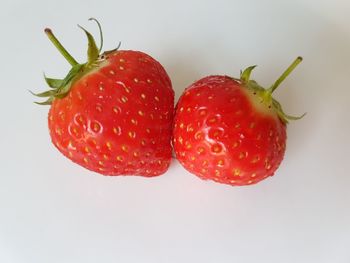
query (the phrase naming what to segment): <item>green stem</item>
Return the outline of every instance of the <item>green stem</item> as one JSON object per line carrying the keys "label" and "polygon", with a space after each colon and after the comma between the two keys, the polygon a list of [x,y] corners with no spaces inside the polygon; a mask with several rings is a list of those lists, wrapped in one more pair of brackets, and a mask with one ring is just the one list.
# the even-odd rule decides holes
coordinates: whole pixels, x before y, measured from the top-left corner
{"label": "green stem", "polygon": [[49,39],[54,45],[58,50],[71,65],[74,66],[78,64],[78,63],[68,52],[62,45],[59,41],[54,35],[51,29],[47,28],[44,30]]}
{"label": "green stem", "polygon": [[281,82],[283,82],[286,78],[295,68],[302,60],[302,57],[298,56],[294,61],[283,73],[276,81],[267,91],[271,94],[275,91],[275,89],[279,86]]}

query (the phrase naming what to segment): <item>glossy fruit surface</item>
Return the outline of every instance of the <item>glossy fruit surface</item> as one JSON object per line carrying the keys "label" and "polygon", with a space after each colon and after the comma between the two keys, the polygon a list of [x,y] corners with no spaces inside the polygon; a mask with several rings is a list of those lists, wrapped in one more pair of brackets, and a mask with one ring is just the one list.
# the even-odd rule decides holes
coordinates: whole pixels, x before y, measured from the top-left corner
{"label": "glossy fruit surface", "polygon": [[[103,53],[90,50],[94,43],[87,32],[89,41],[88,62],[84,64],[73,64],[72,72],[74,67],[78,68],[68,84],[56,87],[48,95],[51,106],[49,113],[49,128],[52,141],[61,153],[74,162],[90,170],[106,175],[131,175],[154,176],[162,174],[168,169],[171,159],[171,147],[170,143],[172,130],[174,94],[169,77],[161,64],[147,54],[138,51],[124,50],[114,50]],[[63,80],[47,79],[48,85],[58,82]],[[92,52],[95,52],[94,58],[89,57]]]}
{"label": "glossy fruit surface", "polygon": [[240,79],[236,79],[226,76],[208,76],[196,82],[186,89],[180,98],[176,108],[173,136],[173,144],[177,159],[187,170],[203,179],[208,179],[231,185],[245,185],[254,184],[274,174],[283,159],[286,146],[286,127],[287,119],[294,118],[283,113],[279,103],[271,97],[272,89],[263,89],[254,81],[249,79],[253,67],[249,67],[242,75]]}

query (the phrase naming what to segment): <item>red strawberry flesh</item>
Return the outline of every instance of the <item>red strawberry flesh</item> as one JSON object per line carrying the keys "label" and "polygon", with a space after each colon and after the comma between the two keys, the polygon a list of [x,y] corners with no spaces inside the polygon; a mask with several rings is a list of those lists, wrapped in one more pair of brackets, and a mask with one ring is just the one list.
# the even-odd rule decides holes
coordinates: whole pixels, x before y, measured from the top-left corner
{"label": "red strawberry flesh", "polygon": [[141,52],[131,51],[117,51],[108,55],[100,68],[96,68],[74,84],[70,91],[69,95],[62,99],[54,100],[49,115],[49,126],[53,143],[63,154],[77,163],[91,170],[108,175],[132,174],[148,176],[158,175],[164,173],[170,164],[171,156],[170,138],[172,118],[173,114],[172,109],[174,95],[169,77],[159,63],[149,56]]}
{"label": "red strawberry flesh", "polygon": [[281,76],[270,89],[264,89],[253,80],[249,80],[250,74],[254,66],[248,68],[241,74],[241,78],[237,79],[226,76],[208,76],[196,82],[187,88],[177,103],[174,121],[173,142],[176,157],[185,169],[203,179],[207,179],[226,184],[235,185],[249,185],[254,184],[274,174],[284,157],[286,146],[286,124],[289,119],[296,119],[301,118],[289,116],[284,113],[280,104],[270,95],[302,59],[298,57]]}

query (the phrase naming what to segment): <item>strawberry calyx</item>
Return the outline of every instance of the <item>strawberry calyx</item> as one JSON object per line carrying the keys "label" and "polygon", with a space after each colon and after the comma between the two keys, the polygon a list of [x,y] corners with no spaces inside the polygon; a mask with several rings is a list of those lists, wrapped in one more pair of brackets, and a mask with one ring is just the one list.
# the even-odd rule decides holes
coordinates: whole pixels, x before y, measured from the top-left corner
{"label": "strawberry calyx", "polygon": [[300,119],[305,116],[306,112],[300,116],[293,116],[286,114],[283,110],[281,104],[277,100],[272,97],[272,94],[283,81],[295,68],[302,60],[302,57],[297,57],[293,62],[282,74],[275,82],[270,88],[264,88],[258,84],[255,80],[251,80],[250,77],[251,74],[256,65],[248,67],[242,73],[241,71],[239,82],[242,83],[245,88],[258,98],[259,107],[263,107],[268,110],[273,110],[283,122],[283,123],[287,124],[289,120],[296,120]]}
{"label": "strawberry calyx", "polygon": [[[103,45],[103,36],[100,23],[94,18],[90,18],[89,20],[95,21],[98,26],[100,34],[100,46],[98,49],[94,38],[86,29],[79,25],[77,26],[82,29],[86,35],[88,40],[87,62],[83,63],[78,63],[62,45],[58,39],[56,38],[51,29],[47,28],[44,30],[49,39],[72,67],[64,79],[47,78],[44,73],[44,78],[47,84],[51,88],[48,90],[40,93],[36,93],[30,92],[34,95],[38,97],[47,98],[47,100],[43,102],[35,102],[36,104],[43,105],[51,105],[54,100],[63,98],[68,95],[73,83],[81,78],[92,70],[100,65],[104,60],[104,56],[100,55]],[[119,49],[120,43],[117,48],[111,51],[106,51],[105,53],[113,52]]]}

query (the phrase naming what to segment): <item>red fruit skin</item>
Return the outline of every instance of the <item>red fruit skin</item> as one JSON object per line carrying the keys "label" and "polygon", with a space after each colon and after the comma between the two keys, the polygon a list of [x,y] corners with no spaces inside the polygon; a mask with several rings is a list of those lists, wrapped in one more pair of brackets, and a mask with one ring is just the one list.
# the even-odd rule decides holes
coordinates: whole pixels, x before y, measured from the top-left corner
{"label": "red fruit skin", "polygon": [[224,76],[208,76],[196,82],[186,89],[178,102],[174,119],[173,144],[176,156],[185,169],[205,180],[209,179],[221,183],[237,186],[254,184],[274,174],[284,157],[286,141],[286,126],[274,111],[268,109],[262,111],[253,103],[254,93],[246,89],[240,81]]}
{"label": "red fruit skin", "polygon": [[171,141],[174,101],[174,92],[169,78],[162,65],[148,55],[137,51],[117,51],[103,55],[104,62],[73,84],[68,95],[62,99],[55,99],[50,109],[48,124],[52,141],[61,153],[74,162],[92,171],[105,175],[138,175],[150,177],[160,175],[168,169],[171,159]]}

